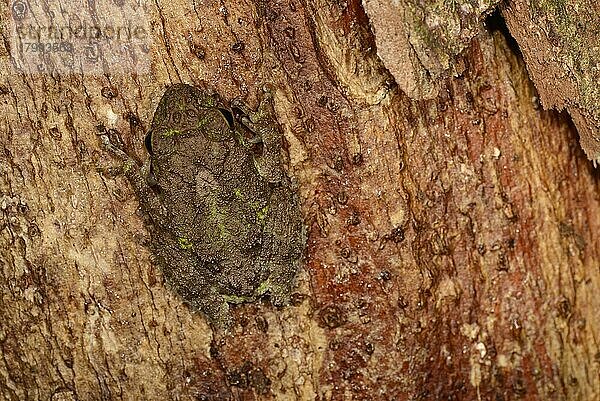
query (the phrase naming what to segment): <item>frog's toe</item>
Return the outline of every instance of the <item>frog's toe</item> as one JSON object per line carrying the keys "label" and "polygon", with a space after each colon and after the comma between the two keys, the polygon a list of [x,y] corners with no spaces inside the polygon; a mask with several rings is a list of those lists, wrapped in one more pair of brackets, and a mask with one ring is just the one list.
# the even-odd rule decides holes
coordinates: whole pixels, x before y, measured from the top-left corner
{"label": "frog's toe", "polygon": [[258,143],[262,142],[262,137],[261,139],[260,135],[256,134],[258,132],[258,128],[255,123],[252,122],[251,117],[247,115],[244,115],[239,118],[240,123],[249,130],[256,135],[251,139],[250,140],[251,143]]}
{"label": "frog's toe", "polygon": [[129,157],[123,150],[120,143],[115,146],[116,141],[110,138],[108,134],[101,134],[99,136],[103,146],[108,151],[125,160],[129,159]]}
{"label": "frog's toe", "polygon": [[236,98],[232,100],[230,104],[232,109],[234,109],[239,112],[239,114],[247,116],[251,115],[254,111],[240,98]]}
{"label": "frog's toe", "polygon": [[289,304],[290,298],[289,294],[281,293],[272,293],[271,297],[271,301],[274,306],[285,306]]}
{"label": "frog's toe", "polygon": [[289,304],[291,288],[290,285],[284,284],[270,283],[266,292],[268,292],[270,296],[271,302],[274,306],[284,306]]}

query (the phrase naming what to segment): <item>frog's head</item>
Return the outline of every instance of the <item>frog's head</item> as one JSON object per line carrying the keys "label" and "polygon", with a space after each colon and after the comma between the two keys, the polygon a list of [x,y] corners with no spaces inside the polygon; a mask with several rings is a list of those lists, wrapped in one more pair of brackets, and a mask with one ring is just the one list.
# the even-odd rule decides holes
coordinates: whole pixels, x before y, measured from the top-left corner
{"label": "frog's head", "polygon": [[168,88],[161,99],[154,115],[152,126],[145,139],[146,148],[151,155],[160,154],[173,148],[174,137],[192,137],[197,138],[201,136],[211,141],[221,141],[230,138],[233,133],[234,118],[230,110],[224,106],[218,94],[206,89],[198,88],[185,84],[175,84]]}

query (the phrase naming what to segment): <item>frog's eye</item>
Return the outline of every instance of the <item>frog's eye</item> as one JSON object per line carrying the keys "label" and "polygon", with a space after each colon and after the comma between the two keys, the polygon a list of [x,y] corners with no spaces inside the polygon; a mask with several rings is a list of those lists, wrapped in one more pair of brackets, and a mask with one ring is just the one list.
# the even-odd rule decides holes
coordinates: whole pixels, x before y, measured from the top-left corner
{"label": "frog's eye", "polygon": [[151,156],[153,154],[152,149],[152,131],[149,131],[145,137],[144,141],[146,149]]}
{"label": "frog's eye", "polygon": [[234,122],[233,114],[228,110],[226,109],[220,108],[218,109],[225,118],[229,126],[229,128],[233,128]]}

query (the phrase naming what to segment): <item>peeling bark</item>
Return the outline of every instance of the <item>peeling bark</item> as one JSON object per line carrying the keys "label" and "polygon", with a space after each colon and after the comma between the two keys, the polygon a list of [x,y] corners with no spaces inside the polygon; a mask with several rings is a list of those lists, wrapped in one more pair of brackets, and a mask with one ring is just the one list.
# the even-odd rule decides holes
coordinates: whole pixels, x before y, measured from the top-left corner
{"label": "peeling bark", "polygon": [[581,0],[552,0],[536,1],[515,0],[507,2],[503,9],[503,13],[512,34],[518,42],[531,77],[540,95],[540,100],[545,108],[554,108],[558,110],[567,110],[572,117],[578,130],[581,144],[589,159],[600,162],[600,5],[597,1]]}
{"label": "peeling bark", "polygon": [[[398,87],[377,56],[375,42],[360,2],[318,1],[309,3],[272,1],[188,3],[176,0],[149,6],[152,69],[149,74],[102,75],[15,74],[7,30],[0,53],[0,144],[0,393],[7,399],[261,399],[337,400],[348,399],[406,400],[413,399],[594,400],[599,398],[600,265],[600,185],[597,175],[576,143],[576,131],[565,116],[540,108],[522,60],[511,50],[500,31],[481,31],[455,59],[462,67],[458,75],[439,79],[439,94],[430,100],[413,100]],[[236,323],[230,336],[212,332],[203,316],[189,309],[164,283],[145,246],[148,237],[132,191],[123,177],[109,173],[114,162],[98,141],[98,128],[120,137],[129,151],[143,155],[143,138],[158,100],[168,83],[204,81],[226,97],[244,96],[252,104],[265,81],[274,85],[276,111],[285,134],[289,173],[298,179],[309,237],[308,262],[300,274],[291,305],[277,310],[266,301],[233,307]]]}
{"label": "peeling bark", "polygon": [[402,1],[382,1],[364,0],[363,3],[371,25],[377,46],[377,53],[404,93],[414,99],[429,99],[437,97],[444,78],[462,73],[463,65],[456,62],[456,56],[469,46],[471,40],[481,32],[485,16],[493,11],[499,0],[457,1],[432,1],[426,2],[410,0]]}

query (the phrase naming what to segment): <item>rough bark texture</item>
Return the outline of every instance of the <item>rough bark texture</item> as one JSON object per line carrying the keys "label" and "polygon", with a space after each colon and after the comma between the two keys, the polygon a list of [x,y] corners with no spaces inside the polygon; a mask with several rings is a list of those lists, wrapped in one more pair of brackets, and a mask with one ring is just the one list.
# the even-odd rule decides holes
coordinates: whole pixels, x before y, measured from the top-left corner
{"label": "rough bark texture", "polygon": [[480,31],[486,14],[491,13],[500,0],[473,0],[452,1],[440,0],[423,2],[418,0],[364,0],[363,5],[368,16],[375,39],[378,55],[403,92],[413,99],[429,99],[437,97],[444,78],[450,75],[461,74],[464,65],[456,62],[456,56],[460,54]]}
{"label": "rough bark texture", "polygon": [[512,35],[517,39],[529,72],[540,94],[543,107],[569,111],[579,132],[581,144],[590,160],[600,162],[600,3],[593,0],[511,0],[504,5],[503,12]]}
{"label": "rough bark texture", "polygon": [[[600,396],[598,333],[600,329],[600,187],[598,174],[585,159],[572,124],[564,116],[541,109],[523,63],[499,31],[482,31],[455,61],[464,65],[460,75],[443,80],[437,98],[415,102],[398,89],[378,58],[366,16],[359,1],[235,1],[191,3],[175,0],[150,6],[152,73],[135,75],[30,75],[13,73],[6,30],[0,57],[0,195],[0,394],[6,399],[111,399],[488,400],[597,400]],[[203,317],[188,308],[165,286],[144,245],[148,237],[133,194],[124,178],[106,173],[113,161],[97,139],[98,126],[120,135],[128,149],[143,156],[143,136],[165,85],[175,82],[195,83],[203,80],[227,97],[246,96],[251,104],[264,81],[274,84],[276,109],[286,137],[290,174],[298,178],[309,236],[307,258],[292,305],[278,310],[267,302],[235,306],[236,324],[230,335],[213,333]]]}

